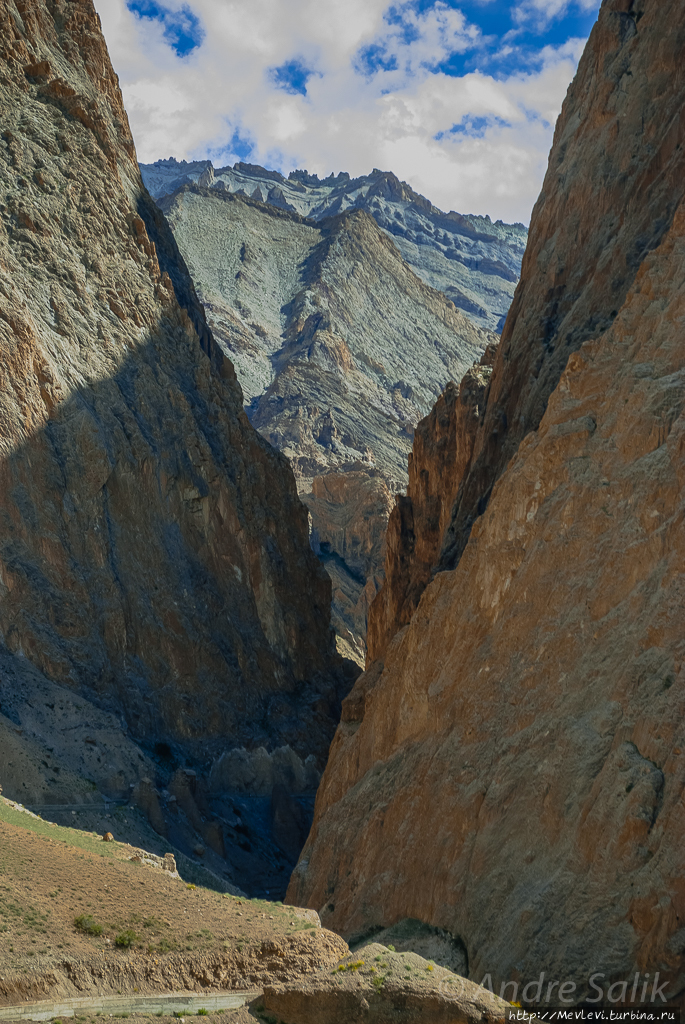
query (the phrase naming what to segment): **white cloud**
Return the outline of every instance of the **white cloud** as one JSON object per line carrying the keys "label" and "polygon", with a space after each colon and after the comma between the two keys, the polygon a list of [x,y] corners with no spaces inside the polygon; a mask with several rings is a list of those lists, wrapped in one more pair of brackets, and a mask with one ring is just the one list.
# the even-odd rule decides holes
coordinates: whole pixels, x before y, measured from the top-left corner
{"label": "white cloud", "polygon": [[521,24],[532,21],[541,27],[555,19],[563,17],[574,10],[587,13],[596,9],[597,5],[596,0],[522,0],[515,6],[514,15],[514,20]]}
{"label": "white cloud", "polygon": [[[477,42],[478,33],[459,12],[440,3],[421,15],[408,2],[399,7],[402,24],[384,21],[389,0],[189,0],[206,31],[201,47],[180,59],[165,41],[160,22],[134,17],[123,0],[95,0],[113,61],[120,78],[140,159],[147,162],[166,156],[189,159],[212,155],[216,162],[233,162],[240,157],[230,143],[235,130],[254,143],[249,160],[288,171],[298,166],[323,175],[340,170],[363,175],[374,166],[393,171],[442,208],[527,221],[542,180],[555,119],[576,66],[582,40],[542,51],[534,69],[502,80],[478,71],[457,78],[434,69],[446,58]],[[307,82],[307,95],[291,95],[276,87],[270,69],[297,59],[314,72]],[[372,44],[387,69],[364,75],[354,68],[359,54]],[[475,120],[479,127],[476,138],[452,128]],[[563,0],[525,0],[543,10]],[[165,0],[167,8],[182,9],[181,0]]]}

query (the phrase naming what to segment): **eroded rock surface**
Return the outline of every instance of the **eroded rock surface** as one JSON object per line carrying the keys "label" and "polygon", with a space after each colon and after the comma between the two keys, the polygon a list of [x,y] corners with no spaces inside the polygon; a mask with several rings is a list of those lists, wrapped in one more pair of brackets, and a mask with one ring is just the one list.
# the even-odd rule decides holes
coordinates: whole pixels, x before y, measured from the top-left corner
{"label": "eroded rock surface", "polygon": [[383,573],[382,537],[394,494],[407,484],[406,464],[416,422],[427,413],[449,380],[459,379],[495,336],[472,325],[442,293],[425,285],[402,258],[396,247],[368,214],[358,209],[316,223],[289,211],[220,190],[188,186],[160,202],[200,292],[214,335],[235,363],[253,425],[292,462],[301,497],[311,512],[314,545],[319,544],[333,581],[334,624],[345,651],[363,663],[367,612]]}
{"label": "eroded rock surface", "polygon": [[436,566],[461,482],[470,464],[477,433],[485,412],[487,395],[492,373],[491,365],[497,348],[491,344],[479,363],[468,370],[458,386],[451,382],[428,416],[418,424],[408,462],[409,480],[406,495],[398,496],[389,519],[386,537],[385,580],[368,613],[367,652],[368,663],[382,658],[389,643],[397,631],[407,625]]}
{"label": "eroded rock surface", "polygon": [[503,1024],[508,1004],[486,989],[427,960],[413,952],[394,952],[378,942],[373,942],[344,957],[335,968],[289,983],[265,986],[263,1004],[267,1011],[273,1011],[284,1024],[435,1024]]}
{"label": "eroded rock surface", "polygon": [[141,165],[143,179],[154,199],[160,200],[187,185],[196,185],[252,198],[317,221],[348,211],[365,210],[391,238],[408,264],[425,283],[443,292],[477,326],[500,332],[518,282],[527,233],[523,224],[493,223],[488,216],[462,215],[453,211],[444,213],[392,173],[374,169],[370,174],[355,178],[344,172],[322,179],[303,170],[292,171],[287,179],[278,172],[242,162],[229,167],[215,169],[210,161],[180,162],[172,158]]}
{"label": "eroded rock surface", "polygon": [[[87,737],[75,736],[84,756],[64,765],[102,786],[129,789],[138,743],[150,750],[162,739],[170,756],[204,766],[232,747],[292,747],[302,761],[312,755],[321,769],[347,686],[330,628],[330,583],[309,545],[308,518],[287,462],[248,424],[232,364],[215,344],[173,236],[142,183],[119,90],[91,0],[38,0],[32,4],[1,0],[0,99],[3,115],[0,149],[0,702],[15,695],[12,673],[30,684],[25,665],[108,713],[93,715],[92,755]],[[136,743],[122,743],[119,756],[91,765],[116,742],[104,735],[118,724]],[[141,757],[140,776],[170,776]],[[34,799],[46,799],[45,780],[30,779]]]}
{"label": "eroded rock surface", "polygon": [[582,60],[559,117],[547,173],[533,214],[522,274],[500,343],[486,413],[443,547],[439,567],[454,568],[467,542],[471,526],[487,503],[495,483],[529,431],[536,429],[571,353],[609,327],[620,310],[647,254],[658,246],[666,234],[685,191],[682,151],[685,133],[682,114],[685,86],[676,72],[681,35],[679,27],[656,26],[657,18],[667,19],[674,6],[664,3],[658,15],[653,4],[635,0],[608,3]]}
{"label": "eroded rock surface", "polygon": [[[292,900],[321,909],[323,922],[347,934],[411,917],[443,928],[466,944],[471,978],[492,974],[493,981],[564,978],[573,983],[576,1003],[593,994],[587,979],[600,971],[605,998],[610,981],[658,971],[670,997],[682,993],[685,982],[683,846],[685,772],[683,606],[685,396],[685,222],[681,55],[685,40],[685,16],[679,3],[605,1],[563,108],[542,196],[535,210],[523,279],[498,353],[481,437],[489,437],[500,410],[512,409],[497,447],[481,446],[481,465],[501,466],[488,506],[476,521],[456,570],[439,572],[428,585],[410,622],[348,696],[317,800],[315,823],[288,892]],[[512,438],[529,432],[516,452]]]}

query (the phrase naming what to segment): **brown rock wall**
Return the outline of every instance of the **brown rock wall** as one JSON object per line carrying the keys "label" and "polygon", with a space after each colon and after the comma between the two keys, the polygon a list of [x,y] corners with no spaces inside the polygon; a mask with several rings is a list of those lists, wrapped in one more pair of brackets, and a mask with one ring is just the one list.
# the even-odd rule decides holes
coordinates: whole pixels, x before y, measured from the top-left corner
{"label": "brown rock wall", "polygon": [[478,429],[484,413],[495,347],[490,345],[483,360],[466,372],[459,385],[449,384],[429,415],[417,424],[412,452],[408,460],[409,481],[406,496],[398,496],[389,518],[386,540],[385,582],[370,608],[367,638],[367,664],[382,657],[391,639],[399,629],[408,624],[436,567],[457,494],[470,465]]}
{"label": "brown rock wall", "polygon": [[231,364],[215,349],[188,275],[166,223],[143,189],[122,101],[91,0],[39,0],[30,4],[1,0],[0,102],[3,112],[0,159],[0,641],[12,654],[29,659],[50,678],[122,709],[135,736],[147,742],[160,735],[205,758],[231,744],[271,743],[275,736],[323,759],[334,726],[340,674],[329,631],[330,584],[309,546],[307,516],[286,461],[249,426]]}
{"label": "brown rock wall", "polygon": [[476,443],[473,462],[455,508],[441,556],[441,568],[454,568],[465,547],[472,524],[488,502],[493,487],[527,432],[536,429],[568,359],[589,338],[597,337],[616,317],[644,259],[664,239],[685,189],[682,154],[685,137],[685,83],[681,71],[685,31],[677,4],[645,0],[606,0],[560,114],[544,184],[534,211],[519,282],[499,346],[486,413]]}
{"label": "brown rock wall", "polygon": [[[289,899],[321,909],[324,923],[350,935],[411,916],[444,929],[465,943],[472,979],[491,973],[497,991],[504,980],[573,981],[576,1003],[594,994],[588,980],[597,971],[606,998],[609,982],[658,972],[668,994],[678,998],[685,987],[683,827],[685,780],[683,592],[685,461],[685,204],[676,200],[683,181],[683,151],[673,144],[683,81],[677,51],[685,39],[685,18],[680,4],[604,2],[557,129],[546,186],[535,213],[519,300],[497,357],[489,405],[538,360],[551,306],[546,258],[577,280],[576,302],[569,305],[569,284],[560,290],[556,340],[574,347],[537,427],[528,434],[494,487],[488,507],[475,524],[456,570],[439,572],[425,590],[409,625],[396,634],[380,662],[360,678],[346,702],[317,799],[314,825],[289,889]],[[521,416],[533,415],[543,383],[519,390]],[[641,104],[645,115],[644,141],[634,146]],[[552,382],[543,359],[538,377]],[[649,208],[649,234],[640,233]]]}

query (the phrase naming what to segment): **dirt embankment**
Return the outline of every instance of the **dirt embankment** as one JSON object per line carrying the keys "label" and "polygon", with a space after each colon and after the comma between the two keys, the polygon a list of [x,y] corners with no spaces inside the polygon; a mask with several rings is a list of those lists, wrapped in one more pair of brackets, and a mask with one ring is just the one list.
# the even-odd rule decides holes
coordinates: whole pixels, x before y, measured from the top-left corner
{"label": "dirt embankment", "polygon": [[44,999],[102,993],[247,989],[285,981],[335,965],[349,950],[343,939],[318,927],[318,917],[311,912],[264,901],[243,899],[194,886],[158,867],[147,867],[133,848],[26,816],[27,829],[0,819],[0,1006]]}

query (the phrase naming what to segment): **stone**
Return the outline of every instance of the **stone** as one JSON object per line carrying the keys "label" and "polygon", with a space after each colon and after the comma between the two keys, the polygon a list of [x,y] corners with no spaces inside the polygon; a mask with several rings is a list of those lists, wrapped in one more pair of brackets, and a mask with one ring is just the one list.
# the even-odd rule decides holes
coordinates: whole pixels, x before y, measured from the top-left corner
{"label": "stone", "polygon": [[343,958],[337,966],[323,974],[319,973],[295,982],[264,986],[263,1008],[286,1024],[356,1024],[363,1021],[372,1024],[447,1024],[504,1023],[508,1004],[486,989],[411,952],[399,953],[375,941]]}
{"label": "stone", "polygon": [[685,760],[683,626],[685,395],[685,189],[682,51],[685,44],[685,10],[676,2],[605,0],[563,107],[541,197],[535,207],[523,275],[495,361],[484,418],[465,486],[480,474],[483,505],[454,568],[435,572],[411,618],[348,696],[317,798],[314,825],[292,878],[287,900],[319,909],[323,925],[350,936],[409,917],[443,929],[464,943],[471,979],[522,985],[540,978],[568,983],[575,1005],[595,996],[588,978],[600,972],[604,998],[612,981],[650,974],[676,999],[683,990]]}
{"label": "stone", "polygon": [[112,842],[114,839],[113,834],[110,832],[105,832],[102,837],[103,841],[108,842]]}
{"label": "stone", "polygon": [[143,811],[152,827],[159,835],[166,836],[168,832],[168,828],[164,816],[158,792],[149,778],[144,778],[137,783],[132,792],[132,802]]}
{"label": "stone", "polygon": [[467,372],[458,386],[450,383],[427,417],[418,424],[408,464],[409,478],[406,496],[398,496],[389,520],[385,543],[386,551],[385,580],[368,613],[367,663],[382,658],[389,643],[397,631],[408,624],[435,569],[461,482],[470,464],[478,429],[484,414],[496,347],[489,346],[481,361]]}
{"label": "stone", "polygon": [[309,547],[308,520],[287,461],[249,425],[232,365],[214,341],[174,238],[143,186],[121,96],[91,0],[56,5],[40,0],[30,6],[1,0],[3,36],[0,52],[0,103],[4,112],[0,148],[0,427],[0,650],[37,668],[50,680],[119,712],[135,741],[151,747],[161,737],[204,764],[238,742],[250,746],[291,743],[305,759],[312,752],[322,766],[349,679],[335,650],[329,627],[330,581]]}
{"label": "stone", "polygon": [[500,332],[518,280],[527,234],[524,224],[493,223],[488,216],[461,215],[453,211],[445,213],[390,172],[375,169],[369,174],[353,179],[346,173],[321,180],[305,171],[294,170],[287,179],[277,172],[241,162],[229,167],[214,169],[210,161],[177,161],[171,158],[140,165],[144,181],[154,199],[159,201],[188,185],[206,186],[232,194],[245,195],[318,222],[347,211],[364,209],[392,240],[410,267],[426,284],[441,291],[477,326]]}
{"label": "stone", "polygon": [[333,581],[333,619],[342,652],[364,665],[367,610],[384,574],[382,540],[394,494],[407,484],[406,464],[415,426],[452,378],[459,378],[497,336],[474,326],[442,293],[422,283],[369,213],[356,209],[314,223],[297,214],[223,190],[188,185],[159,202],[195,281],[216,340],[236,366],[250,420],[265,438],[290,460],[301,496],[311,515],[312,545],[320,554]]}

